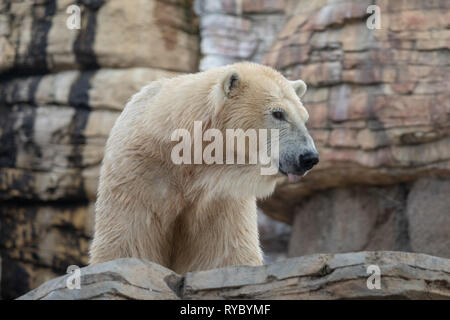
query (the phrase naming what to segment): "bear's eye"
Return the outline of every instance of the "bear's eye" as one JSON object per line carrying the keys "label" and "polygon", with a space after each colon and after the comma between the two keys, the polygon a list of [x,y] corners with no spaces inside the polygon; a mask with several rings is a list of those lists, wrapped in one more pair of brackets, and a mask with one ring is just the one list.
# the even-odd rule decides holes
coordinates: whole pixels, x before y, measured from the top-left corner
{"label": "bear's eye", "polygon": [[278,120],[284,120],[284,115],[282,111],[280,111],[276,110],[278,111],[273,111],[272,114],[273,117]]}

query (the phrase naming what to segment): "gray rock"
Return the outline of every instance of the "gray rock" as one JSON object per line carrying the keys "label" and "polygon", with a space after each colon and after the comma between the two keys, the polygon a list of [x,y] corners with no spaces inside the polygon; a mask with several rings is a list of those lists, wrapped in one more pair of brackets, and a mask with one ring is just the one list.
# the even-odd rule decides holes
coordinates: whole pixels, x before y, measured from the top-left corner
{"label": "gray rock", "polygon": [[[7,39],[6,37],[0,36],[0,71],[5,71],[9,69],[13,66],[14,62],[14,51],[13,47]],[[0,30],[2,29],[1,22],[0,23]]]}
{"label": "gray rock", "polygon": [[[368,299],[450,299],[450,260],[421,254],[398,252],[361,252],[330,255],[320,254],[285,260],[272,264],[258,267],[238,266],[188,273],[184,276],[180,276],[161,266],[144,260],[134,259],[120,259],[87,267],[81,269],[81,289],[67,289],[66,282],[71,275],[60,277],[47,282],[36,289],[20,297],[19,299],[203,299]],[[367,283],[372,273],[367,271],[370,265],[377,265],[380,270],[381,289],[369,289]]]}
{"label": "gray rock", "polygon": [[201,39],[200,46],[202,57],[200,63],[200,70],[205,70],[225,65],[244,60],[249,61],[260,62],[266,52],[275,40],[284,23],[285,17],[283,13],[285,2],[284,0],[272,0],[236,2],[227,0],[209,1],[197,0],[194,2],[196,12],[199,16],[200,30]]}
{"label": "gray rock", "polygon": [[411,243],[411,249],[416,252],[422,252],[439,256],[450,257],[450,208],[449,204],[450,186],[450,180],[428,179],[422,179],[414,183],[408,197],[408,201],[406,211],[409,227],[409,235]]}
{"label": "gray rock", "polygon": [[291,226],[282,222],[277,221],[259,211],[258,212],[258,227],[260,238],[261,245],[263,252],[264,263],[266,264],[281,260],[287,258],[289,240],[291,236]]}
{"label": "gray rock", "polygon": [[171,271],[157,264],[145,260],[135,259],[118,259],[113,261],[83,268],[81,268],[80,289],[69,289],[67,283],[74,274],[69,274],[49,281],[18,299],[25,300],[73,300],[96,299],[177,299],[177,296],[170,286],[176,287],[181,278]]}
{"label": "gray rock", "polygon": [[408,251],[435,255],[450,258],[450,222],[449,207],[450,181],[436,178],[422,178],[413,183],[406,183],[390,186],[379,187],[359,186],[335,188],[315,194],[306,199],[295,210],[292,234],[289,245],[289,257],[300,256],[315,253],[334,253],[354,251],[377,250],[393,250]]}
{"label": "gray rock", "polygon": [[289,249],[289,256],[293,257],[316,253],[339,253],[353,251],[376,250],[396,250],[409,251],[408,242],[403,241],[402,237],[408,231],[403,229],[400,220],[405,220],[404,213],[406,189],[396,186],[383,188],[377,187],[368,187],[364,188],[358,187],[338,188],[324,191],[307,199],[296,209]]}

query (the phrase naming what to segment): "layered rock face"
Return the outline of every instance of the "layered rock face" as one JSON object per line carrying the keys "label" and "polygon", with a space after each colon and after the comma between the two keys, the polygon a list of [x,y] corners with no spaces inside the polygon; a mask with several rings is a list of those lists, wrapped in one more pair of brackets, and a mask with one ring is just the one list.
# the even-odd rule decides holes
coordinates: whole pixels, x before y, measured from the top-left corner
{"label": "layered rock face", "polygon": [[[261,203],[262,209],[273,217],[294,224],[289,253],[292,256],[321,252],[340,252],[364,250],[408,250],[450,257],[450,201],[448,197],[450,184],[450,155],[449,38],[449,2],[440,1],[290,1],[286,10],[289,16],[284,27],[264,61],[293,79],[302,78],[308,83],[308,90],[303,100],[310,114],[308,125],[319,149],[320,163],[298,184],[286,184],[279,187],[273,197]],[[380,11],[380,29],[369,29],[373,21],[366,9],[374,2]]]}
{"label": "layered rock face", "polygon": [[213,1],[203,0],[196,0],[194,4],[195,13],[199,16],[199,26],[201,41],[201,49],[202,57],[200,61],[200,71],[245,60],[246,61],[261,62],[263,56],[273,43],[284,24],[285,18],[284,11],[286,0],[245,0],[241,1],[229,0],[217,0]]}
{"label": "layered rock face", "polygon": [[[0,187],[0,246],[2,261],[2,298],[14,298],[48,279],[66,272],[67,266],[73,264],[81,266],[86,265],[89,241],[93,225],[93,203],[95,199],[99,169],[107,136],[116,118],[128,99],[144,85],[153,80],[182,73],[198,71],[198,49],[197,20],[193,14],[191,1],[108,0],[78,1],[59,0],[37,1],[2,1],[0,5]],[[69,29],[66,23],[74,11],[65,12],[73,5],[80,9],[80,29]]]}

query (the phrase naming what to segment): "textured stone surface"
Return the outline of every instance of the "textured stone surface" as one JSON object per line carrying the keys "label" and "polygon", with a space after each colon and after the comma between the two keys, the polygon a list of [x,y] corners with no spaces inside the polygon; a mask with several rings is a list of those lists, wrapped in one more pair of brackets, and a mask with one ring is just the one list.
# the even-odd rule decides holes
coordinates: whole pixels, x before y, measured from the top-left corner
{"label": "textured stone surface", "polygon": [[65,204],[43,203],[39,205],[32,203],[22,205],[15,203],[7,202],[0,205],[1,224],[0,241],[2,245],[3,271],[2,291],[5,298],[15,297],[64,272],[69,264],[81,265],[87,264],[87,254],[93,223],[93,205],[84,204]]}
{"label": "textured stone surface", "polygon": [[[16,297],[57,275],[65,273],[67,266],[73,264],[84,266],[87,262],[87,252],[93,224],[91,218],[96,194],[98,175],[106,139],[115,120],[131,95],[153,80],[197,70],[199,45],[197,20],[192,10],[192,1],[114,0],[89,1],[53,0],[41,1],[0,1],[0,227],[0,252],[2,259],[2,298]],[[75,3],[81,8],[81,30],[71,30],[66,27],[66,7]]]}
{"label": "textured stone surface", "polygon": [[261,246],[263,253],[263,262],[266,264],[285,259],[287,257],[288,245],[291,234],[291,226],[285,223],[276,220],[266,215],[260,211],[258,211],[258,226]]}
{"label": "textured stone surface", "polygon": [[423,252],[434,255],[446,257],[450,257],[450,243],[449,239],[450,227],[450,208],[449,204],[450,186],[450,180],[423,179],[414,183],[411,188],[408,198],[406,213],[409,225],[409,236],[411,243],[411,249],[416,252]]}
{"label": "textured stone surface", "polygon": [[359,186],[335,188],[323,191],[306,199],[296,208],[289,248],[289,256],[293,257],[316,253],[331,253],[370,250],[395,250],[419,252],[450,258],[450,216],[449,205],[450,183],[449,179],[423,178],[411,183],[405,183],[382,187],[363,187]]}
{"label": "textured stone surface", "polygon": [[[384,187],[363,187],[359,186],[336,188],[324,191],[303,201],[296,210],[293,226],[293,231],[289,247],[289,256],[300,256],[313,253],[331,253],[370,250],[389,250],[412,251],[450,257],[448,249],[448,224],[445,223],[449,216],[447,211],[439,207],[447,202],[440,202],[435,206],[429,202],[424,202],[424,206],[436,208],[432,213],[428,210],[420,211],[423,215],[417,214],[415,222],[408,213],[410,206],[433,193],[439,199],[445,196],[446,192],[445,188],[438,190],[423,189],[419,193],[414,185],[405,183]],[[439,185],[448,188],[449,180],[430,180],[430,184]],[[414,242],[424,238],[430,240],[420,246],[413,247]],[[424,226],[421,230],[422,234],[413,231],[418,224]],[[423,186],[423,182],[419,180],[418,184]]]}
{"label": "textured stone surface", "polygon": [[0,198],[5,199],[25,198],[31,200],[63,200],[79,198],[95,199],[98,171],[103,155],[103,148],[112,125],[128,99],[144,85],[155,79],[176,75],[172,72],[145,68],[134,68],[130,69],[101,69],[97,71],[80,72],[75,70],[46,75],[20,78],[0,83],[0,110],[2,127],[0,138],[4,142],[0,155]]}
{"label": "textured stone surface", "polygon": [[[27,0],[10,2],[4,16],[9,23],[5,36],[10,44],[19,43],[14,49],[15,62],[11,65],[15,70],[34,71],[105,67],[110,68],[137,67],[149,67],[188,72],[196,70],[198,55],[197,23],[191,9],[191,1],[163,1],[129,0],[125,3],[117,0],[83,1],[81,6],[77,1],[58,0],[36,1]],[[81,9],[81,30],[71,30],[66,27],[66,22],[69,16],[65,11],[70,4],[78,4]]]}
{"label": "textured stone surface", "polygon": [[244,60],[249,61],[260,62],[265,52],[269,49],[283,25],[285,18],[284,14],[285,0],[234,1],[226,0],[209,1],[207,0],[195,0],[194,5],[195,11],[199,17],[199,25],[201,41],[201,50],[202,58],[199,65],[200,70],[204,70]]}
{"label": "textured stone surface", "polygon": [[[144,260],[132,259],[120,259],[81,269],[81,288],[70,290],[65,286],[69,275],[54,279],[21,297],[20,299],[203,299],[364,299],[450,299],[450,260],[421,254],[394,252],[362,252],[330,255],[314,255],[290,259],[259,267],[239,266],[188,273],[184,276],[180,276],[158,265]],[[367,281],[370,275],[367,271],[368,265],[377,265],[380,269],[381,288],[370,290],[367,286]]]}
{"label": "textured stone surface", "polygon": [[112,300],[135,299],[178,299],[174,290],[182,278],[170,270],[149,261],[129,258],[131,259],[120,259],[109,262],[87,267],[81,269],[80,285],[81,289],[67,289],[67,283],[69,275],[64,276],[48,281],[36,289],[19,298],[29,300],[76,300],[95,299]]}
{"label": "textured stone surface", "polygon": [[[368,216],[363,203],[367,203],[371,186],[409,184],[423,177],[450,178],[450,154],[449,39],[448,1],[374,1],[381,8],[381,30],[371,30],[366,27],[367,8],[373,1],[288,1],[286,11],[287,19],[283,29],[263,61],[279,70],[291,79],[303,78],[308,84],[308,90],[303,100],[310,114],[308,125],[319,150],[320,164],[296,185],[286,184],[279,187],[273,197],[260,203],[263,211],[278,219],[292,224],[295,214],[302,214],[300,209],[306,201],[311,207],[321,207],[323,190],[334,188],[341,189],[353,185],[369,189],[362,191],[361,198],[351,193],[353,189],[330,191],[332,195],[344,194],[347,202],[353,198],[359,216]],[[301,233],[310,228],[324,232],[320,225],[328,225],[327,213],[338,214],[344,219],[346,206],[338,204],[333,208],[331,204],[323,212],[321,219],[314,218],[316,226],[306,225],[293,232]],[[435,206],[441,216],[448,215],[449,199],[439,198],[427,198],[426,206]],[[433,235],[435,225],[428,224],[423,230]],[[312,211],[299,220],[311,221]],[[347,242],[342,234],[339,239],[333,239],[343,244]],[[449,243],[448,235],[438,241]],[[350,250],[354,247],[350,244],[341,250]]]}

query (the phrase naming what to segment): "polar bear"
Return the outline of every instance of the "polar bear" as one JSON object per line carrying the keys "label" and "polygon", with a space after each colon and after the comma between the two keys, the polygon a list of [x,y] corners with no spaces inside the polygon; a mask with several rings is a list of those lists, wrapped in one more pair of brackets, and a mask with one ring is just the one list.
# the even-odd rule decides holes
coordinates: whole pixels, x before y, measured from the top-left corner
{"label": "polar bear", "polygon": [[[202,270],[232,265],[262,265],[262,259],[257,226],[256,199],[269,196],[274,190],[276,183],[285,179],[294,180],[304,175],[318,162],[318,154],[313,141],[305,126],[309,114],[300,101],[306,90],[306,85],[302,80],[290,81],[272,68],[254,63],[244,62],[221,67],[203,72],[154,81],[132,97],[129,101],[110,132],[101,169],[96,206],[95,231],[90,250],[90,264],[126,257],[144,258],[169,268],[180,274],[195,270]],[[224,132],[228,129],[277,129],[279,133],[277,162],[278,166],[275,174],[261,175],[261,164],[176,164],[173,160],[173,150],[175,143],[172,139],[174,131],[183,128],[188,132],[194,132],[194,121],[202,123],[201,131],[211,128]]]}

